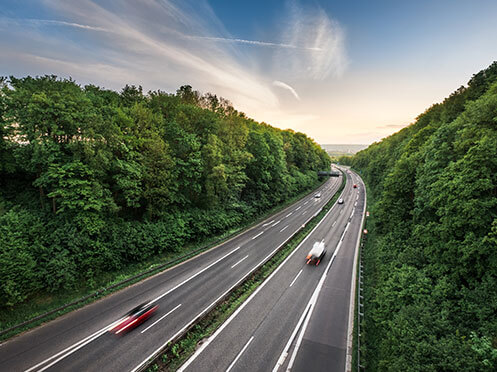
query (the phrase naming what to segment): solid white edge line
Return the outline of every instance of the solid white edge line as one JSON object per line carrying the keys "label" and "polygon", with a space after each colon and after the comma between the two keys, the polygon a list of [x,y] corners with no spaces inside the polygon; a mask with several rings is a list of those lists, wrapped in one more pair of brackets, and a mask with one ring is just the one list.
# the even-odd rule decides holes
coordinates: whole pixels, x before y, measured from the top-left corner
{"label": "solid white edge line", "polygon": [[308,303],[303,312],[287,343],[284,348],[282,353],[279,358],[277,363],[273,369],[272,372],[277,372],[277,371],[281,365],[282,366],[288,354],[287,352],[296,336],[301,326],[307,315],[309,309],[311,305],[312,304]]}
{"label": "solid white edge line", "polygon": [[230,267],[233,268],[239,264],[246,259],[249,255],[246,255],[245,257],[241,259],[233,265]]}
{"label": "solid white edge line", "polygon": [[80,343],[77,347],[73,348],[68,352],[55,360],[51,363],[40,369],[39,372],[40,372],[44,371],[57,363],[61,360],[65,358],[73,353],[86,345],[102,335],[107,332],[107,329],[102,329],[104,330],[101,330],[99,334],[98,334],[94,337],[87,340],[86,342]]}
{"label": "solid white edge line", "polygon": [[[287,257],[257,288],[232,314],[216,331],[213,335],[208,338],[196,351],[176,372],[183,372],[202,352],[231,322],[251,301],[279,271],[291,257],[295,254],[308,238],[320,225],[334,209],[338,201],[338,197],[334,204],[318,223],[301,242]],[[277,250],[292,237],[288,237],[274,252]],[[132,372],[136,372],[141,365],[131,371]],[[144,364],[150,357],[141,363]],[[272,253],[266,257],[270,257],[273,253]],[[344,191],[343,189],[341,195],[343,195]],[[166,342],[163,346],[167,344]]]}
{"label": "solid white edge line", "polygon": [[294,352],[291,357],[286,371],[290,371],[293,366],[296,356],[301,344],[305,331],[306,330],[312,314],[314,307],[314,303],[310,303],[310,307],[299,335],[294,349]]}
{"label": "solid white edge line", "polygon": [[359,250],[360,242],[360,238],[363,230],[367,201],[367,193],[366,188],[363,182],[364,194],[364,204],[363,206],[361,223],[357,238],[356,249],[353,262],[354,262],[352,275],[351,278],[351,294],[349,304],[349,314],[347,334],[346,355],[345,372],[351,372],[352,368],[352,352],[353,348],[352,341],[353,343],[354,321],[355,304],[356,294],[356,288],[357,270]]}
{"label": "solid white edge line", "polygon": [[[315,290],[308,303],[308,306],[316,302],[320,291],[329,270],[335,258],[339,251],[343,241],[340,240],[337,245],[332,257],[329,262]],[[283,365],[294,338],[297,328],[296,328],[294,332],[290,337],[290,338],[282,352],[278,361],[273,369],[273,372],[277,372],[280,366]],[[327,216],[335,206],[338,200],[338,199],[328,213],[323,218],[320,222],[325,220]],[[297,347],[293,353],[291,358],[294,358],[298,351]],[[313,307],[310,307],[309,312],[309,320],[312,313]],[[302,337],[305,332],[305,328],[303,326],[302,333]],[[310,236],[312,231],[307,235]],[[319,224],[315,227],[319,226]]]}
{"label": "solid white edge line", "polygon": [[253,241],[255,239],[264,233],[264,231],[261,232],[253,237],[252,238]]}
{"label": "solid white edge line", "polygon": [[25,371],[26,372],[30,372],[44,364],[57,357],[65,353],[90,339],[95,339],[97,338],[102,334],[112,328],[125,318],[120,318],[120,319],[101,329],[88,336],[74,344],[66,348],[50,357],[30,368]]}
{"label": "solid white edge line", "polygon": [[288,228],[289,225],[285,226],[282,230],[281,228],[280,233],[282,232],[287,228]]}
{"label": "solid white edge line", "polygon": [[[81,346],[83,346],[97,338],[110,329],[112,329],[117,323],[121,321],[122,318],[101,329],[81,340],[46,359],[25,371],[26,372],[30,372],[42,365],[74,348],[76,349],[69,353],[43,369],[41,371],[51,366],[64,358],[80,348],[77,346],[83,343],[85,344]],[[192,276],[165,293],[150,302],[151,303],[155,302],[195,277],[215,264],[231,254],[242,247],[240,246],[235,249],[197,273]],[[90,341],[86,342],[84,341],[91,339]],[[177,333],[172,339],[176,337]],[[139,368],[138,366],[135,370]]]}
{"label": "solid white edge line", "polygon": [[302,273],[303,269],[301,269],[297,275],[295,277],[289,286],[290,287],[292,287],[294,283],[295,283],[297,279],[300,275]]}
{"label": "solid white edge line", "polygon": [[[61,357],[55,360],[55,362],[51,363],[46,367],[40,370],[39,372],[43,371],[47,368],[55,364],[66,357],[70,355],[75,351],[79,350],[83,346],[94,340],[99,337],[114,325],[117,321],[110,325],[103,328],[102,329],[70,346],[60,352],[41,362],[27,370],[24,372],[30,372],[38,367],[59,356],[65,354]],[[227,257],[242,247],[238,245],[238,247],[231,251],[226,254],[206,267],[177,285],[156,298],[150,301],[150,303],[158,302],[157,301],[186,283],[202,273],[223,259]],[[71,349],[75,349],[71,351]]]}
{"label": "solid white edge line", "polygon": [[226,370],[226,372],[229,372],[233,367],[241,356],[246,349],[252,341],[254,338],[254,336],[252,336],[242,349],[237,356]]}
{"label": "solid white edge line", "polygon": [[152,303],[157,302],[157,301],[186,283],[207,270],[211,267],[241,248],[241,246],[238,246],[238,247],[229,252],[206,267],[195,274],[186,279],[185,280],[169,290],[159,296],[151,301],[149,302]]}
{"label": "solid white edge line", "polygon": [[142,331],[141,332],[142,334],[159,322],[169,315],[181,306],[181,303],[174,308],[168,312],[156,321]]}

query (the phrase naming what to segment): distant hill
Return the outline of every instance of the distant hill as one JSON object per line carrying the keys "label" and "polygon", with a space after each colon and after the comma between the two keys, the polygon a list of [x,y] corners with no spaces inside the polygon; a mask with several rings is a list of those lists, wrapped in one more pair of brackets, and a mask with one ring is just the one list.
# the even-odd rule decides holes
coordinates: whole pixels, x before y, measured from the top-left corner
{"label": "distant hill", "polygon": [[322,144],[321,146],[330,156],[334,156],[353,155],[358,152],[368,147],[368,145],[358,144]]}

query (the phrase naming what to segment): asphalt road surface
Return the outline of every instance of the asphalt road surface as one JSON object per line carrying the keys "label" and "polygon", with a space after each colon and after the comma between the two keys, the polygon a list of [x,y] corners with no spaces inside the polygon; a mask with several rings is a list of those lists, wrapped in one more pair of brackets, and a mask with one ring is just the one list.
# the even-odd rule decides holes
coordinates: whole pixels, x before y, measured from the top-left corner
{"label": "asphalt road surface", "polygon": [[[337,191],[342,181],[341,177],[330,179],[320,187],[321,197],[316,199],[313,193],[247,231],[212,249],[181,264],[104,298],[96,302],[7,341],[0,345],[0,371],[134,371],[143,366],[150,357],[214,305],[216,301],[241,281],[294,234],[303,224],[307,223]],[[139,304],[151,300],[160,306],[153,317],[124,336],[117,336],[107,331],[112,324],[129,310]]]}
{"label": "asphalt road surface", "polygon": [[[349,306],[354,256],[364,213],[365,199],[364,185],[356,174],[347,172],[347,184],[342,194],[345,204],[336,204],[306,239],[218,330],[212,335],[182,367],[180,371],[274,371],[278,370],[313,371],[345,371]],[[305,257],[315,242],[324,241],[327,248],[326,256],[319,265],[307,265]],[[353,188],[354,182],[359,187]]]}

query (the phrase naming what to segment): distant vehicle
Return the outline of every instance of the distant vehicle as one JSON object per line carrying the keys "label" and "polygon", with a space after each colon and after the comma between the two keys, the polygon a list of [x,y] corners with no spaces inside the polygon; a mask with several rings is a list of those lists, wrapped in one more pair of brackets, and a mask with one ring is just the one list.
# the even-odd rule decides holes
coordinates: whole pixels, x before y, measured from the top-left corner
{"label": "distant vehicle", "polygon": [[320,198],[321,196],[321,192],[317,192],[314,196],[314,198]]}
{"label": "distant vehicle", "polygon": [[339,198],[338,200],[338,204],[343,204],[344,202],[343,198]]}
{"label": "distant vehicle", "polygon": [[123,334],[138,326],[152,316],[152,315],[159,307],[149,302],[138,305],[123,316],[113,328],[108,331],[118,334]]}
{"label": "distant vehicle", "polygon": [[323,258],[326,252],[326,248],[323,239],[323,241],[319,242],[315,242],[312,248],[308,254],[306,258],[307,260],[306,264],[314,264],[314,262],[317,267]]}
{"label": "distant vehicle", "polygon": [[355,184],[354,183],[353,188],[357,188],[357,184]]}

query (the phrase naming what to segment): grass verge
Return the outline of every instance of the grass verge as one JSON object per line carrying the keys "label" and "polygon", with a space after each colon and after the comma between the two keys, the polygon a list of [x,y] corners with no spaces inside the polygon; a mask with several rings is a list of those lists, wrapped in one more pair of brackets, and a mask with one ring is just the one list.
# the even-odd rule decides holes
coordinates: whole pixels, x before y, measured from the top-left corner
{"label": "grass verge", "polygon": [[[19,305],[12,309],[0,308],[0,341],[8,339],[23,332],[34,328],[67,313],[82,307],[108,295],[138,282],[176,265],[212,248],[251,228],[271,215],[284,209],[298,200],[313,193],[315,189],[323,184],[325,180],[315,185],[311,191],[305,191],[257,217],[220,235],[209,238],[203,241],[186,245],[180,252],[169,252],[146,261],[129,265],[125,269],[118,272],[105,273],[94,281],[90,287],[85,283],[74,290],[51,295],[41,294],[27,302]],[[7,332],[4,331],[16,325],[52,311],[54,312],[28,324]]]}
{"label": "grass verge", "polygon": [[145,367],[146,371],[150,372],[161,371],[174,371],[180,367],[195,351],[199,342],[213,334],[216,330],[256,289],[283,261],[313,229],[330,209],[338,198],[345,185],[345,177],[343,177],[341,186],[331,200],[322,208],[321,212],[308,222],[306,226],[283,246],[273,257],[253,273],[237,287],[220,303],[203,317],[184,334],[175,341],[166,346],[165,350]]}

